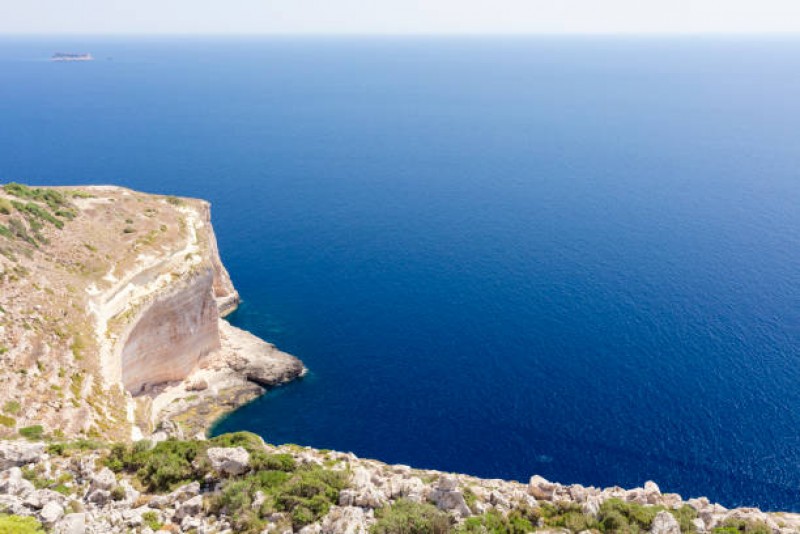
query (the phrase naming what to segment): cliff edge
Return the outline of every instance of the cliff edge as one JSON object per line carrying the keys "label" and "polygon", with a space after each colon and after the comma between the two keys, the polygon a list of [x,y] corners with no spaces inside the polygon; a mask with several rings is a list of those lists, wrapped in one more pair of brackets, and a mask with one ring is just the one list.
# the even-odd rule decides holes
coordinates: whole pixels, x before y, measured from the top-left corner
{"label": "cliff edge", "polygon": [[222,263],[211,224],[209,204],[202,200],[145,194],[115,186],[92,186],[76,188],[36,188],[7,183],[0,192],[0,380],[5,387],[0,388],[0,437],[10,437],[31,426],[41,425],[43,434],[129,439],[151,434],[162,420],[175,420],[186,434],[203,432],[215,417],[261,394],[266,388],[300,377],[304,371],[301,361],[220,319],[237,308],[239,297]]}

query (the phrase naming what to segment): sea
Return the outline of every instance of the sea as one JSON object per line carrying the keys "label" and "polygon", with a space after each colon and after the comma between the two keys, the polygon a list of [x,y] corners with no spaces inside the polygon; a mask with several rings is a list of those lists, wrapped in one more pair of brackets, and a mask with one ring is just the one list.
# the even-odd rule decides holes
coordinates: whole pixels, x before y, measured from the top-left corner
{"label": "sea", "polygon": [[[324,37],[4,37],[0,37],[0,180],[39,184],[118,184],[147,192],[208,198],[223,259],[244,302],[229,319],[302,359],[310,371],[305,378],[268,394],[219,421],[212,432],[254,431],[272,443],[298,443],[401,464],[526,482],[533,473],[564,483],[632,487],[654,479],[664,492],[707,497],[724,505],[800,511],[800,36]],[[53,52],[92,53],[97,60],[78,64],[50,62]]]}

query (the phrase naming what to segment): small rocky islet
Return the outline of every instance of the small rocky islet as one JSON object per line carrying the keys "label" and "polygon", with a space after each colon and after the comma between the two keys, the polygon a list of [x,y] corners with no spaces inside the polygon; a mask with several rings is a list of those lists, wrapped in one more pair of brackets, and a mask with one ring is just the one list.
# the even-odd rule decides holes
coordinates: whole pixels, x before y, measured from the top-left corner
{"label": "small rocky islet", "polygon": [[109,533],[251,533],[358,534],[578,532],[676,534],[682,532],[733,534],[739,532],[786,534],[800,531],[800,515],[747,508],[727,509],[706,499],[663,493],[653,481],[634,489],[562,485],[534,475],[527,484],[386,464],[349,454],[292,445],[270,446],[254,434],[238,433],[206,438],[207,429],[219,417],[274,387],[304,375],[303,362],[222,319],[237,307],[239,298],[219,257],[207,201],[146,194],[115,186],[41,188],[12,183],[0,188],[0,508],[0,532]]}

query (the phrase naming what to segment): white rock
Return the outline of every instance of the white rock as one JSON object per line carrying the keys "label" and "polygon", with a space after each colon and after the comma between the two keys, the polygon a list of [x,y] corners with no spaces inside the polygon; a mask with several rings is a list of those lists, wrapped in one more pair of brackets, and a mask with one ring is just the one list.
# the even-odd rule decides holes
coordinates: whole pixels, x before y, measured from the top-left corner
{"label": "white rock", "polygon": [[705,524],[702,519],[698,518],[696,518],[692,520],[692,524],[694,525],[695,529],[698,534],[703,534],[707,532]]}
{"label": "white rock", "polygon": [[655,517],[652,523],[650,531],[651,534],[681,534],[680,528],[679,524],[672,514],[666,511],[660,511]]}
{"label": "white rock", "polygon": [[110,490],[116,486],[117,482],[115,474],[108,468],[104,467],[103,469],[91,477],[90,486],[90,491],[97,490]]}
{"label": "white rock", "polygon": [[85,534],[86,530],[86,513],[72,513],[64,516],[56,525],[54,530],[56,534]]}
{"label": "white rock", "polygon": [[36,463],[42,460],[46,456],[44,452],[45,448],[45,444],[40,442],[33,443],[25,441],[0,441],[0,470],[4,470],[16,466],[23,466],[32,463]]}
{"label": "white rock", "polygon": [[176,489],[168,495],[168,502],[173,503],[180,503],[192,498],[200,494],[200,483],[196,481],[183,485]]}
{"label": "white rock", "polygon": [[249,454],[243,447],[223,448],[216,447],[207,449],[207,454],[213,468],[217,471],[224,474],[235,475],[242,474],[247,471],[249,463]]}
{"label": "white rock", "polygon": [[54,501],[50,501],[44,505],[40,513],[40,519],[45,526],[52,527],[64,516],[64,509],[59,504]]}
{"label": "white rock", "polygon": [[185,517],[198,515],[203,510],[203,503],[202,496],[198,495],[198,496],[193,497],[185,502],[180,506],[174,516],[179,520]]}
{"label": "white rock", "polygon": [[537,499],[546,500],[552,500],[556,490],[560,485],[551,482],[538,475],[531,476],[528,486],[528,493]]}
{"label": "white rock", "polygon": [[20,498],[13,495],[4,494],[0,494],[0,510],[3,510],[7,513],[18,515],[22,515],[27,513],[27,509],[22,502]]}
{"label": "white rock", "polygon": [[0,493],[11,495],[23,498],[31,494],[35,491],[35,486],[29,481],[23,478],[21,470],[17,467],[13,467],[0,474]]}
{"label": "white rock", "polygon": [[660,488],[655,482],[651,481],[645,482],[643,490],[645,499],[648,504],[656,504],[660,502],[661,494]]}
{"label": "white rock", "polygon": [[322,534],[367,534],[369,529],[367,518],[362,508],[356,507],[342,507],[334,506],[323,519],[321,525]]}
{"label": "white rock", "polygon": [[437,487],[440,491],[454,491],[458,486],[458,479],[452,476],[446,475],[442,475],[439,479]]}

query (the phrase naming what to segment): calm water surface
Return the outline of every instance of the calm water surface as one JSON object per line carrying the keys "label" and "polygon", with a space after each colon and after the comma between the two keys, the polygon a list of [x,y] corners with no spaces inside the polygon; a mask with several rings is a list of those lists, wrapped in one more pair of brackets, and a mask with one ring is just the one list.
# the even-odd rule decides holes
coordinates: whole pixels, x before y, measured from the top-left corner
{"label": "calm water surface", "polygon": [[[423,467],[526,480],[533,472],[566,483],[633,486],[654,478],[665,491],[708,496],[725,504],[800,510],[800,97],[800,39],[324,39],[264,39],[16,40],[0,38],[0,180],[45,184],[116,183],[148,191],[209,198],[222,255],[245,302],[231,320],[301,357],[311,370],[307,379],[277,390],[226,418],[214,431],[254,430],[272,442],[294,442]],[[85,64],[54,64],[45,60],[55,51],[91,52],[101,60]]]}

